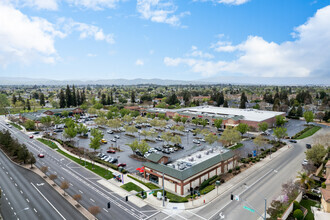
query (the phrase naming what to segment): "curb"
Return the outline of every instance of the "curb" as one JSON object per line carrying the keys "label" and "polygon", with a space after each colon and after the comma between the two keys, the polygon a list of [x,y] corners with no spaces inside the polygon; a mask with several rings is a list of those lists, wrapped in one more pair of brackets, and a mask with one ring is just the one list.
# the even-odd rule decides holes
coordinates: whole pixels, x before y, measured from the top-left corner
{"label": "curb", "polygon": [[[67,201],[77,210],[84,216],[87,218],[85,219],[96,219],[96,217],[89,213],[90,212],[81,205],[80,206],[82,210],[78,209],[73,202],[74,201],[75,201],[68,193],[66,197],[64,197],[64,196],[59,189],[57,189],[50,183],[50,179],[48,177],[48,180],[44,178],[43,177],[43,176],[39,174],[43,174],[40,169],[35,166],[33,166],[37,169],[31,169],[17,163],[9,158],[7,154],[0,148],[1,152],[13,163],[18,166],[30,172],[32,172],[38,175],[57,192]],[[31,166],[29,165],[27,164],[27,166]],[[37,172],[38,171],[40,171],[40,173]],[[61,191],[65,192],[64,190]],[[60,187],[57,185],[56,185],[56,186]],[[55,181],[54,183],[56,184]],[[45,173],[44,175],[46,175]],[[1,214],[0,216],[1,218]]]}

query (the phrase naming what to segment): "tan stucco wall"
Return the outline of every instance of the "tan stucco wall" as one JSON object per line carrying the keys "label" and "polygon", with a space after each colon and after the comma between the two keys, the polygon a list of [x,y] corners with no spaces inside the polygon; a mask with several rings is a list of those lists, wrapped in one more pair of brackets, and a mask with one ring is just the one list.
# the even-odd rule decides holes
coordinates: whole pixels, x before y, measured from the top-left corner
{"label": "tan stucco wall", "polygon": [[323,208],[325,212],[326,212],[330,213],[330,203],[327,203],[322,196],[321,203]]}

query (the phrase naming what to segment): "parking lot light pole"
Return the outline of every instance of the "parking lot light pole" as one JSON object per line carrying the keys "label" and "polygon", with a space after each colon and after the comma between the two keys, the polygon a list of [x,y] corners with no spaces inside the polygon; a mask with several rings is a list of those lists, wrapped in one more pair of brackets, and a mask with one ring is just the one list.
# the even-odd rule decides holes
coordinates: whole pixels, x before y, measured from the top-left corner
{"label": "parking lot light pole", "polygon": [[162,180],[163,194],[163,207],[165,207],[165,196],[164,183],[164,173],[162,173]]}

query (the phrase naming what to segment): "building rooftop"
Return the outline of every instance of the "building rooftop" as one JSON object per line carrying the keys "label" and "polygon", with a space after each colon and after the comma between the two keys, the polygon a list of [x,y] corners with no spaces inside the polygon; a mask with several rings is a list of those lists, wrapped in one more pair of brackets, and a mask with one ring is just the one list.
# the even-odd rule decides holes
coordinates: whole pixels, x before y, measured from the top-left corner
{"label": "building rooftop", "polygon": [[[234,154],[231,150],[227,150],[215,148],[211,148],[204,151],[200,151],[184,158],[175,161],[167,165],[149,162],[145,162],[144,166],[165,174],[172,177],[180,180],[184,180],[189,178],[213,166],[234,156]],[[192,162],[191,158],[194,158]]]}
{"label": "building rooftop", "polygon": [[263,121],[276,116],[279,115],[284,114],[284,112],[266,111],[259,110],[253,109],[244,109],[232,108],[228,108],[209,106],[197,106],[199,107],[195,107],[180,109],[177,112],[180,114],[191,114],[209,117],[220,118],[233,118],[234,120],[241,119],[251,121]]}

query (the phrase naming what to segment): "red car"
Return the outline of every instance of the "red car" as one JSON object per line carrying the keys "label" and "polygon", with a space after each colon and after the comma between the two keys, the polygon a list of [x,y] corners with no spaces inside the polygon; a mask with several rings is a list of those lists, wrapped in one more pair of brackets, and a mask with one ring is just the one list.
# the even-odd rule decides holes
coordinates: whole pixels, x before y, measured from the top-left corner
{"label": "red car", "polygon": [[30,135],[29,138],[32,139],[35,137],[32,135]]}
{"label": "red car", "polygon": [[44,154],[38,154],[39,159],[40,158],[44,158]]}
{"label": "red car", "polygon": [[121,167],[125,167],[126,165],[126,163],[120,163],[116,166]]}
{"label": "red car", "polygon": [[106,151],[108,152],[106,153],[110,153],[115,154],[117,152],[114,150],[110,149]]}

